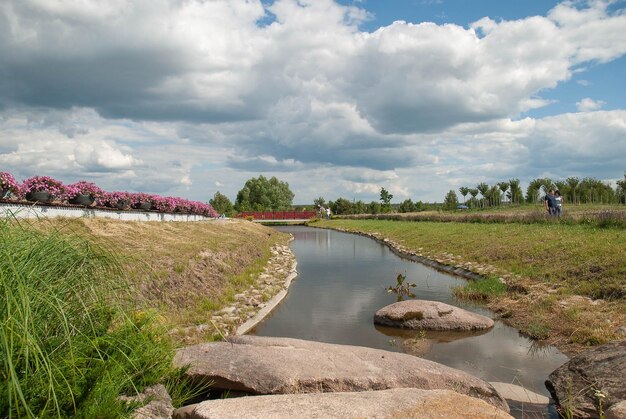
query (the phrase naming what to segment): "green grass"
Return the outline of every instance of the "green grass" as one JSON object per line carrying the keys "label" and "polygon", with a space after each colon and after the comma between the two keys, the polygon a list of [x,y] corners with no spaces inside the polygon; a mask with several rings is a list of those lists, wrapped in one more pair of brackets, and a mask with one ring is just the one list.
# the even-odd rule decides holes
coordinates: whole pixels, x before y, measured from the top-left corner
{"label": "green grass", "polygon": [[398,213],[376,214],[341,215],[334,218],[359,219],[370,219],[404,221],[477,223],[482,224],[500,223],[533,224],[548,224],[583,225],[605,228],[626,228],[626,205],[584,205],[568,206],[563,215],[559,217],[548,216],[543,206],[536,204],[527,204],[494,208],[447,211],[429,211],[414,213]]}
{"label": "green grass", "polygon": [[458,298],[470,300],[479,300],[488,301],[491,297],[504,295],[507,291],[507,286],[496,277],[488,277],[484,279],[475,281],[470,281],[463,286],[452,287],[453,294]]}
{"label": "green grass", "polygon": [[162,332],[154,327],[149,316],[133,316],[123,308],[125,286],[121,266],[113,253],[79,236],[51,230],[46,232],[12,221],[0,220],[0,294],[0,362],[2,366],[0,382],[0,417],[121,417],[133,408],[117,400],[119,394],[133,394],[171,374],[172,349],[169,342],[162,338]]}
{"label": "green grass", "polygon": [[368,233],[378,233],[426,256],[436,257],[444,252],[455,254],[463,261],[493,266],[503,273],[512,273],[560,288],[563,292],[598,298],[618,300],[626,297],[626,258],[626,235],[622,228],[599,228],[587,225],[498,223],[482,224],[477,223],[392,221],[382,220],[353,220],[339,219],[319,222],[315,226],[337,228]]}

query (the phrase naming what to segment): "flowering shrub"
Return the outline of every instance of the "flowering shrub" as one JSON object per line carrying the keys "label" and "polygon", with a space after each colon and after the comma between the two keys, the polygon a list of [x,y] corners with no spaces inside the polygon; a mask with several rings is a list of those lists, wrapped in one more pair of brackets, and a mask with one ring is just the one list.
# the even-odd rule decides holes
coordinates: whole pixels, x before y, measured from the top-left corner
{"label": "flowering shrub", "polygon": [[92,182],[81,181],[65,186],[65,197],[68,199],[72,199],[79,195],[88,195],[94,198],[98,198],[102,196],[105,192]]}
{"label": "flowering shrub", "polygon": [[150,194],[144,193],[130,193],[129,195],[130,203],[133,208],[138,208],[142,206],[140,205],[151,203],[154,201],[154,196]]}
{"label": "flowering shrub", "polygon": [[35,176],[25,180],[21,187],[21,191],[25,194],[37,192],[47,192],[52,195],[56,197],[62,197],[65,191],[65,186],[59,181],[50,177],[46,176]]}
{"label": "flowering shrub", "polygon": [[208,217],[220,217],[210,204],[176,197],[166,197],[144,193],[114,192],[106,192],[91,182],[81,181],[68,185],[64,185],[59,181],[47,176],[35,176],[25,180],[21,186],[9,172],[0,172],[0,189],[8,189],[16,196],[20,198],[29,193],[38,192],[46,192],[58,198],[65,200],[71,200],[80,195],[89,195],[94,199],[97,206],[114,208],[118,208],[119,201],[124,201],[134,208],[139,208],[144,204],[152,202],[152,209],[161,212],[175,212],[200,215]]}
{"label": "flowering shrub", "polygon": [[[0,172],[0,189],[1,190],[7,190],[16,195],[19,195],[20,191],[20,187],[16,180],[10,173],[6,172]],[[1,199],[4,196],[0,196]]]}
{"label": "flowering shrub", "polygon": [[104,192],[101,197],[96,199],[96,203],[98,206],[102,206],[114,208],[117,207],[119,201],[127,200],[130,205],[130,194],[127,192]]}
{"label": "flowering shrub", "polygon": [[155,196],[153,202],[153,207],[157,210],[161,212],[172,212],[176,209],[177,205],[178,198],[168,197]]}

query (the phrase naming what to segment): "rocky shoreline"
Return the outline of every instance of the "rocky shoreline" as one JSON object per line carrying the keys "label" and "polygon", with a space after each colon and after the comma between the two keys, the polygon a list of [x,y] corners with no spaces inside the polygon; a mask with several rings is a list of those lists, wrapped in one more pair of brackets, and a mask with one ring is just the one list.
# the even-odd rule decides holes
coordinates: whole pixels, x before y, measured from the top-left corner
{"label": "rocky shoreline", "polygon": [[207,323],[173,330],[171,334],[182,335],[183,343],[188,344],[206,340],[210,335],[219,335],[223,338],[233,335],[243,335],[252,329],[266,317],[286,296],[291,282],[297,275],[296,267],[297,263],[295,256],[288,245],[294,238],[290,237],[289,243],[276,245],[271,248],[271,256],[264,269],[258,277],[255,285],[234,296],[235,301],[210,315]]}

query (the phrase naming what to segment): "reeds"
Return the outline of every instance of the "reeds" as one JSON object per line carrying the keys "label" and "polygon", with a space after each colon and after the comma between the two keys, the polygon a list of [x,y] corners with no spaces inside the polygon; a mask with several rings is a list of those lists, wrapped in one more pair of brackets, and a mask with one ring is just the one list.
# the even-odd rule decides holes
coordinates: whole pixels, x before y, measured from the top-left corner
{"label": "reeds", "polygon": [[121,303],[124,287],[121,269],[113,253],[95,245],[81,236],[55,231],[44,232],[11,220],[0,220],[0,362],[2,366],[0,384],[0,417],[21,417],[114,416],[129,408],[116,398],[121,392],[132,392],[159,379],[169,367],[170,348],[144,320],[125,314]]}

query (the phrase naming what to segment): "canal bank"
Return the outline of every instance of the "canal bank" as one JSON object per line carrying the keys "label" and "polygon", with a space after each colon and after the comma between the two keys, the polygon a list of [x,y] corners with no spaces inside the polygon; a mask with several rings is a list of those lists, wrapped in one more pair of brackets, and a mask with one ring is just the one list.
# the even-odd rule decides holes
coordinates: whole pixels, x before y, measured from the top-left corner
{"label": "canal bank", "polygon": [[[462,370],[487,381],[512,384],[548,398],[548,393],[543,383],[548,373],[567,361],[567,357],[554,347],[543,345],[519,335],[517,330],[498,321],[492,330],[472,332],[424,332],[373,325],[373,315],[380,308],[396,301],[396,296],[386,292],[385,288],[395,281],[396,273],[405,273],[408,281],[417,283],[415,291],[417,298],[447,303],[481,314],[493,317],[493,313],[477,304],[456,301],[449,288],[464,284],[465,280],[400,257],[384,240],[372,240],[367,237],[330,230],[301,227],[283,227],[279,230],[292,234],[295,239],[291,244],[291,248],[298,261],[298,279],[291,284],[288,297],[262,322],[251,333],[260,336],[278,336],[332,343],[362,346],[390,351],[407,353]],[[552,408],[539,408],[540,415],[549,415]]]}
{"label": "canal bank", "polygon": [[[332,220],[311,224],[316,227],[333,229],[366,235],[393,248],[400,256],[419,260],[441,270],[457,274],[469,279],[489,277],[506,283],[509,292],[484,300],[505,322],[539,341],[553,345],[571,356],[592,346],[626,338],[626,313],[623,309],[625,300],[620,290],[625,287],[626,265],[623,255],[626,250],[626,237],[621,230],[562,225],[536,225],[447,223],[365,220]],[[590,298],[597,294],[613,295],[611,298]]]}

